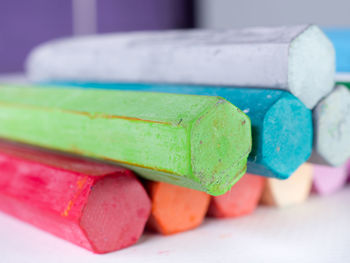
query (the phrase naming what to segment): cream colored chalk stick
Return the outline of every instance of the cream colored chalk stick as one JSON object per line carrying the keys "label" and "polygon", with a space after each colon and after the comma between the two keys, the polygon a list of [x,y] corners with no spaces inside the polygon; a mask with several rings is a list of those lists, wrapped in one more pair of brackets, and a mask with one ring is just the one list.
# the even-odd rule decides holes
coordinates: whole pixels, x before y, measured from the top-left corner
{"label": "cream colored chalk stick", "polygon": [[266,185],[262,197],[261,202],[266,205],[280,207],[284,207],[302,203],[307,199],[310,193],[312,184],[312,180],[313,168],[311,164],[305,163],[295,171],[289,179],[285,180],[280,180],[272,178],[267,179]]}

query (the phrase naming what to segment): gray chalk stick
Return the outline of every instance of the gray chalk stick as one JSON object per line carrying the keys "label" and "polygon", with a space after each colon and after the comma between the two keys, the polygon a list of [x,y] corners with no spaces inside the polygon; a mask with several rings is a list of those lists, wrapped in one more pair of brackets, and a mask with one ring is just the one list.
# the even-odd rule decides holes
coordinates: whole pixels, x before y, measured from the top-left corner
{"label": "gray chalk stick", "polygon": [[318,164],[324,164],[334,166],[338,166],[344,164],[350,157],[350,91],[344,86],[338,85],[329,95],[319,102],[313,111],[314,131],[314,147],[312,155],[309,160],[310,162]]}
{"label": "gray chalk stick", "polygon": [[31,54],[27,62],[27,71],[31,79],[37,82],[67,81],[102,82],[139,82],[225,85],[245,87],[254,87],[283,89],[289,91],[303,102],[308,108],[312,109],[320,99],[330,92],[333,86],[335,66],[334,51],[332,44],[319,28],[313,25],[290,26],[220,30],[176,30],[172,31],[111,34],[72,38],[49,42],[38,47]]}

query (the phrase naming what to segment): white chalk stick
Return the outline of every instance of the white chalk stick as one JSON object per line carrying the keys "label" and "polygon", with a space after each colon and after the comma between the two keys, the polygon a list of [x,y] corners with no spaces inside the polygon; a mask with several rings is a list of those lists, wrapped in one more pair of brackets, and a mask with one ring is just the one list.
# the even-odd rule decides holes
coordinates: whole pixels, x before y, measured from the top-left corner
{"label": "white chalk stick", "polygon": [[313,169],[312,164],[304,163],[293,173],[291,177],[286,180],[281,180],[273,178],[267,178],[265,188],[262,197],[261,202],[266,205],[280,207],[284,207],[302,203],[306,200],[310,193],[312,184],[312,179]]}
{"label": "white chalk stick", "polygon": [[41,45],[32,52],[27,62],[27,71],[32,80],[41,82],[54,81],[128,82],[150,82],[221,85],[252,87],[267,87],[288,90],[301,100],[307,107],[311,108],[326,94],[331,91],[333,84],[335,67],[334,50],[332,44],[319,28],[313,25],[301,25],[264,28],[252,28],[228,30],[181,30],[157,32],[148,32],[113,34],[80,37],[54,41]]}
{"label": "white chalk stick", "polygon": [[329,95],[320,101],[313,111],[314,129],[314,147],[312,155],[309,160],[309,162],[326,165],[339,166],[345,163],[350,157],[350,91],[344,86],[338,85]]}

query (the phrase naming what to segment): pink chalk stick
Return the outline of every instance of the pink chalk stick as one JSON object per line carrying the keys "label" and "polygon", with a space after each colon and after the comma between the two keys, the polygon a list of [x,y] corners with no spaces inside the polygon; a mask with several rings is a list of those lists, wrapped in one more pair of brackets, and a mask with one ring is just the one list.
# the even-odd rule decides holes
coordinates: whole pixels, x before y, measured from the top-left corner
{"label": "pink chalk stick", "polygon": [[319,165],[315,164],[313,165],[314,169],[313,180],[312,191],[320,195],[326,195],[331,194],[339,190],[346,184],[347,176],[347,170],[346,165],[341,166],[337,167],[333,167],[324,165]]}
{"label": "pink chalk stick", "polygon": [[350,158],[347,163],[347,174],[348,178],[347,176],[347,182],[350,183]]}

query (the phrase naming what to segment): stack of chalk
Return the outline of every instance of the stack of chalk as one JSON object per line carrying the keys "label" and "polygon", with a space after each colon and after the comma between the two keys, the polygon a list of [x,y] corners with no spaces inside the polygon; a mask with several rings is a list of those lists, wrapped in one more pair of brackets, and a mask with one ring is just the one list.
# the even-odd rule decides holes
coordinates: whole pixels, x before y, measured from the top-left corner
{"label": "stack of chalk", "polygon": [[[341,28],[343,29],[337,29],[325,29],[326,34],[332,42],[336,51],[336,73],[337,73],[335,78],[337,85],[346,86],[350,91],[350,29]],[[343,118],[339,125],[347,136],[347,142],[349,142],[350,138],[350,131],[349,126],[350,121],[349,117],[350,109],[349,103],[345,105],[338,105],[338,107],[342,107],[342,111],[346,112],[346,117]],[[348,171],[348,181],[350,181],[350,160],[349,158],[347,165],[343,166],[342,165],[336,173],[340,175],[340,171],[344,172],[344,169]],[[348,156],[350,151],[349,143],[346,142],[343,149],[346,149]],[[347,96],[347,92],[343,91],[342,95]],[[338,184],[340,185],[344,182],[342,181]],[[344,98],[340,99],[344,101]],[[338,178],[342,178],[339,175]]]}
{"label": "stack of chalk", "polygon": [[319,194],[328,194],[336,191],[344,185],[347,178],[346,162],[350,157],[350,93],[347,88],[334,82],[335,58],[333,45],[316,25],[266,28],[250,28],[238,30],[197,30],[131,33],[90,36],[53,41],[40,46],[33,51],[27,61],[27,75],[33,83],[27,86],[1,85],[0,93],[0,210],[96,253],[110,252],[135,244],[145,228],[167,235],[192,229],[200,225],[206,215],[214,217],[238,217],[252,213],[259,203],[281,207],[302,202],[308,197],[311,190]]}

